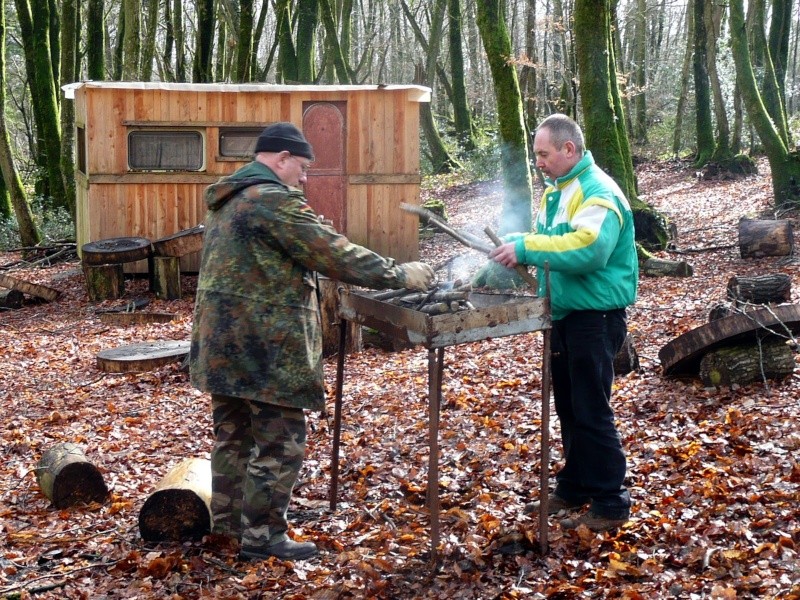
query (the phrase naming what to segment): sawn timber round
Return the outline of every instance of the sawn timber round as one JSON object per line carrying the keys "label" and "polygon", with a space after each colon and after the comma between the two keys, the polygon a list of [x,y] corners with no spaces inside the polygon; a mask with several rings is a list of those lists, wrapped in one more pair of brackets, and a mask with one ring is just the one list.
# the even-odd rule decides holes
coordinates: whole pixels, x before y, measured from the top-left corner
{"label": "sawn timber round", "polygon": [[181,341],[167,340],[165,341],[156,341],[133,344],[100,351],[96,356],[98,368],[103,371],[116,373],[139,372],[151,370],[182,358],[189,353],[190,341]]}
{"label": "sawn timber round", "polygon": [[84,244],[81,248],[81,254],[83,262],[88,265],[116,264],[136,261],[149,258],[152,253],[152,246],[150,240],[140,237],[121,237],[117,238],[110,238]]}

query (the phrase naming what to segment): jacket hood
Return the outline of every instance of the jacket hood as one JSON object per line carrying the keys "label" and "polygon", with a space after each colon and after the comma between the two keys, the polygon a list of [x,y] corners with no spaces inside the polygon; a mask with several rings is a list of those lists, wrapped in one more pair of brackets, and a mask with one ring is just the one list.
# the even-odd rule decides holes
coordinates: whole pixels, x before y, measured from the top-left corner
{"label": "jacket hood", "polygon": [[272,183],[288,188],[271,169],[259,162],[254,161],[241,168],[231,175],[223,178],[208,187],[205,192],[204,199],[208,210],[217,211],[242,190],[251,186]]}

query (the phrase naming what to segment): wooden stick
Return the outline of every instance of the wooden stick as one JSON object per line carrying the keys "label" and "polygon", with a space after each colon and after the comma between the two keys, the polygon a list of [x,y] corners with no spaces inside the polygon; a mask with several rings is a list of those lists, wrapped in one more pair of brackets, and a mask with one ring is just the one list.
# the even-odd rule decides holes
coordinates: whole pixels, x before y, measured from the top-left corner
{"label": "wooden stick", "polygon": [[[521,264],[517,264],[514,268],[524,281],[530,285],[534,290],[538,290],[538,282],[536,278],[530,274],[525,266]],[[494,232],[491,228],[487,226],[484,231],[498,248],[503,242]]]}
{"label": "wooden stick", "polygon": [[458,231],[450,227],[440,220],[436,214],[428,210],[421,207],[405,203],[401,203],[400,208],[407,212],[415,214],[466,246],[481,252],[487,254],[491,251],[491,247],[476,240],[470,238],[469,235]]}

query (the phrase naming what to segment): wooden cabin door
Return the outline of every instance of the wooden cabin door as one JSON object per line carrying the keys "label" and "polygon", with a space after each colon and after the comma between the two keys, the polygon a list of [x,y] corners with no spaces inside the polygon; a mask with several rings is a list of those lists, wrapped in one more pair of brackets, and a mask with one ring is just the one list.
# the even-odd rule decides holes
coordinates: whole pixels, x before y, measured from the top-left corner
{"label": "wooden cabin door", "polygon": [[346,131],[346,102],[305,102],[303,114],[303,133],[313,148],[315,159],[309,170],[304,191],[309,203],[316,212],[331,220],[338,231],[346,233],[346,151],[345,147]]}

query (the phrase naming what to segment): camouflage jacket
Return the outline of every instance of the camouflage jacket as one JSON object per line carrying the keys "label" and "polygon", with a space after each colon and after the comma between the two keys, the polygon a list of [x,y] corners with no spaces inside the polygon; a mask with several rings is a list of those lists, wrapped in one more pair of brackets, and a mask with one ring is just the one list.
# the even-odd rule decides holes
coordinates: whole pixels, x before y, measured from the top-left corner
{"label": "camouflage jacket", "polygon": [[319,410],[324,407],[321,325],[314,271],[346,283],[379,289],[404,287],[405,275],[396,263],[352,242],[321,222],[298,190],[287,188],[267,166],[254,161],[209,187],[204,195],[208,210],[205,220],[204,243],[197,290],[190,356],[190,370],[192,385],[206,392],[247,398],[290,407]]}

